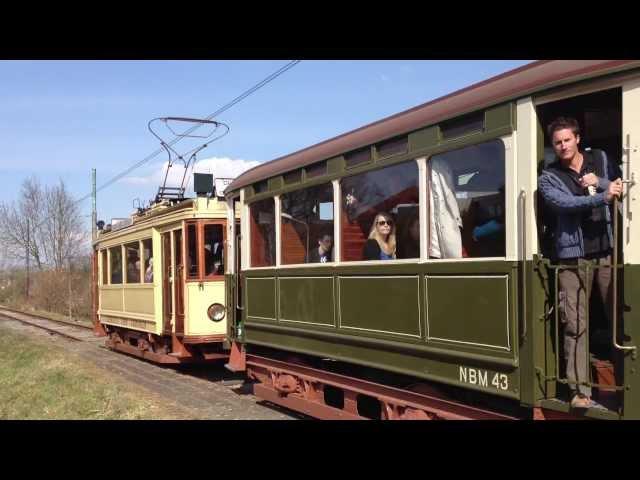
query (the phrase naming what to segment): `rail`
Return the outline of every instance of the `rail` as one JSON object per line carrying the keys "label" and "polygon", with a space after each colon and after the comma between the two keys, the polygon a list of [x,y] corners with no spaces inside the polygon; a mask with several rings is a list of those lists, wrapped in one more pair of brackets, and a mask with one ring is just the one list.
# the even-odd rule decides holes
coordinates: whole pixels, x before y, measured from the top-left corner
{"label": "rail", "polygon": [[[86,325],[76,324],[64,321],[52,319],[44,316],[25,312],[7,307],[0,307],[0,315],[4,313],[6,317],[18,322],[44,330],[52,334],[58,335],[73,340],[82,342],[87,340],[86,330],[92,331],[92,327]],[[61,326],[74,329],[82,330],[85,337],[77,336],[60,329]],[[15,316],[15,314],[23,316],[30,317],[32,321]]]}

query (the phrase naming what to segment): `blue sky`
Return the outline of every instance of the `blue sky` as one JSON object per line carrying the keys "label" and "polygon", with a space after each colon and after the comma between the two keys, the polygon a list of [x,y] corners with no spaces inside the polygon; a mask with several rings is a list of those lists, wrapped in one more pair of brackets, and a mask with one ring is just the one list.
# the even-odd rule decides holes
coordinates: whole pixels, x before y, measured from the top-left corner
{"label": "blue sky", "polygon": [[[152,118],[164,116],[206,117],[284,65],[287,61],[246,61],[0,61],[0,172],[3,186],[0,190],[0,202],[16,200],[22,180],[35,173],[44,184],[52,184],[62,178],[76,199],[90,193],[90,168],[97,168],[98,186],[158,149],[160,143],[147,131],[147,122]],[[428,101],[530,62],[526,61],[406,61],[324,61],[308,60],[302,62],[218,117],[231,127],[230,133],[201,153],[199,169],[224,176],[295,151]],[[166,155],[162,153],[121,181],[98,193],[98,218],[108,221],[113,217],[127,217],[131,212],[133,198],[148,200],[155,196]],[[89,199],[81,204],[83,214],[90,214],[91,203]],[[195,144],[185,142],[182,151]]]}

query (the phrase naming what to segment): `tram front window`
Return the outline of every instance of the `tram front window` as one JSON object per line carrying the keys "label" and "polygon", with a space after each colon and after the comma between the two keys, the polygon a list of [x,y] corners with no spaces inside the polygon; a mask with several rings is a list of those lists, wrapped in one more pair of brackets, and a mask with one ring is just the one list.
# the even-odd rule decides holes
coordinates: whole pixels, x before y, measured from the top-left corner
{"label": "tram front window", "polygon": [[223,225],[219,224],[206,224],[204,227],[204,256],[205,276],[220,275],[224,275],[224,248]]}
{"label": "tram front window", "polygon": [[187,257],[186,261],[187,265],[187,277],[191,279],[197,279],[199,275],[199,257],[197,247],[197,224],[191,223],[187,225],[186,245],[187,243]]}

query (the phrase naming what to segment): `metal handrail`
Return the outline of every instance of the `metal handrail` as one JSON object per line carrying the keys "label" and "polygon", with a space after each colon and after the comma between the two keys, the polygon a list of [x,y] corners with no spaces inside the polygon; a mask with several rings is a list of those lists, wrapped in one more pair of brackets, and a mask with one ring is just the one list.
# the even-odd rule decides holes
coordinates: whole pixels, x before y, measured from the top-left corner
{"label": "metal handrail", "polygon": [[618,197],[615,195],[613,205],[613,214],[614,218],[613,223],[614,235],[613,256],[612,260],[613,300],[613,313],[612,326],[613,330],[612,335],[613,345],[617,350],[626,351],[635,351],[637,346],[627,346],[619,345],[617,340],[617,311],[618,289],[617,275],[618,259]]}
{"label": "metal handrail", "polygon": [[239,250],[240,242],[242,238],[241,234],[236,236],[235,251],[235,255],[236,271],[235,273],[236,279],[234,287],[235,293],[235,304],[237,310],[244,310],[244,307],[239,305],[239,295],[240,273],[240,269],[239,267],[241,264],[239,256]]}
{"label": "metal handrail", "polygon": [[522,189],[519,196],[521,203],[521,215],[522,255],[523,260],[522,265],[522,316],[521,320],[522,326],[520,337],[520,340],[523,341],[527,334],[526,307],[526,297],[527,293],[526,284],[526,232],[526,191]]}

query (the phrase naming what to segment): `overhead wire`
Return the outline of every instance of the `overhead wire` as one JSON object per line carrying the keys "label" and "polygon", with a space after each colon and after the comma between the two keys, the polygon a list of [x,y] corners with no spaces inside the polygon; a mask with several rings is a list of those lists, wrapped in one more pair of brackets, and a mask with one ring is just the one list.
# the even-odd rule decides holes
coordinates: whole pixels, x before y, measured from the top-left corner
{"label": "overhead wire", "polygon": [[[301,60],[295,60],[288,63],[273,73],[268,76],[258,83],[219,109],[207,116],[205,119],[210,120],[224,112],[243,100],[281,75],[298,64]],[[151,160],[164,151],[164,149],[160,148],[155,151],[143,159],[115,176],[96,189],[96,193],[110,186],[144,164]],[[166,144],[170,145],[174,145],[180,141],[184,136],[189,134],[202,126],[198,124],[185,131],[182,135],[175,138]],[[73,202],[77,204],[91,197],[93,193],[90,193]],[[186,153],[188,154],[196,149]]]}

